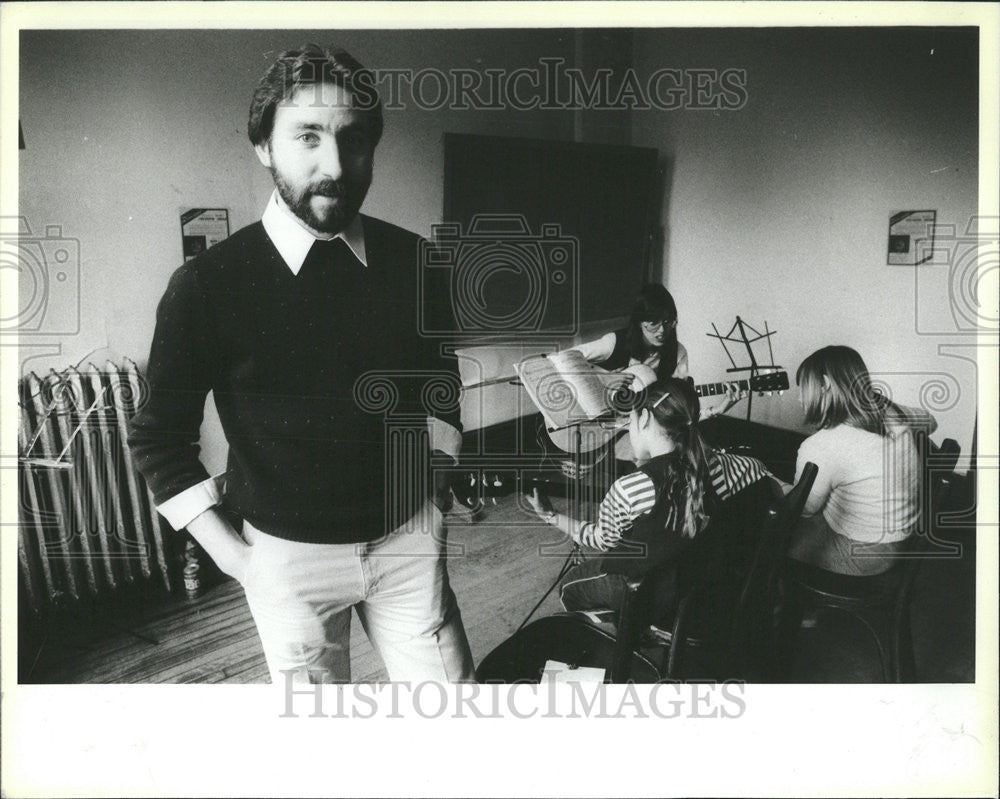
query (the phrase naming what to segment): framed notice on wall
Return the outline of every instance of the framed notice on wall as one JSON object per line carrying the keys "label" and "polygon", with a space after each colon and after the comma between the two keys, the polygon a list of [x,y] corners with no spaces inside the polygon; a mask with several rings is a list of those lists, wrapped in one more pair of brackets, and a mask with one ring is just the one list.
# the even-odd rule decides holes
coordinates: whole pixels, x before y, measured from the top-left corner
{"label": "framed notice on wall", "polygon": [[218,208],[193,208],[181,213],[181,221],[183,253],[185,262],[195,257],[214,245],[229,237],[229,220],[228,209]]}
{"label": "framed notice on wall", "polygon": [[917,265],[930,259],[933,248],[936,211],[931,210],[897,212],[891,215],[889,227],[887,265]]}

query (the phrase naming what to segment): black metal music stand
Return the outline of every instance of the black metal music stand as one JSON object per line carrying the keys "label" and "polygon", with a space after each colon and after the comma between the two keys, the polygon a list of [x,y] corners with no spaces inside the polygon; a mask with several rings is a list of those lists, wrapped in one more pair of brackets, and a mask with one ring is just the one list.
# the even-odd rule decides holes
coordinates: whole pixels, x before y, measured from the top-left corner
{"label": "black metal music stand", "polygon": [[[745,323],[738,314],[734,323],[726,335],[720,334],[715,324],[711,323],[715,333],[706,333],[707,336],[719,339],[732,365],[726,372],[750,372],[750,381],[759,375],[761,369],[782,369],[780,365],[774,364],[774,360],[770,337],[777,332],[768,330],[767,321],[764,322],[764,334]],[[750,362],[749,366],[739,367],[726,346],[726,341],[744,345]],[[762,339],[766,339],[771,363],[764,365],[758,364],[751,345]],[[748,389],[747,421],[750,421],[752,407],[753,391]],[[752,332],[753,338],[748,337],[747,330]],[[739,334],[738,339],[733,335],[737,330]]]}

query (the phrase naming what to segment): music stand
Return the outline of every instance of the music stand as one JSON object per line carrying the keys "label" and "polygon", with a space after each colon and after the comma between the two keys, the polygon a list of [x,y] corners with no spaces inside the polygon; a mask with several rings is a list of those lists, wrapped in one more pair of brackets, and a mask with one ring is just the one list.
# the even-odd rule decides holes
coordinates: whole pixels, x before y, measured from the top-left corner
{"label": "music stand", "polygon": [[[782,369],[780,365],[774,364],[773,351],[771,345],[771,336],[778,332],[768,330],[767,321],[764,322],[764,334],[745,323],[738,314],[734,323],[726,335],[721,335],[713,321],[712,326],[715,333],[706,333],[707,336],[719,339],[732,365],[726,372],[750,372],[750,380],[758,376],[761,369]],[[743,367],[737,366],[736,362],[726,346],[726,341],[744,345],[751,365]],[[766,339],[771,363],[764,365],[758,364],[751,345],[762,339]],[[750,421],[752,407],[753,391],[748,389],[747,421]],[[751,331],[754,337],[748,338],[747,330]],[[739,334],[739,338],[732,336],[737,330]]]}

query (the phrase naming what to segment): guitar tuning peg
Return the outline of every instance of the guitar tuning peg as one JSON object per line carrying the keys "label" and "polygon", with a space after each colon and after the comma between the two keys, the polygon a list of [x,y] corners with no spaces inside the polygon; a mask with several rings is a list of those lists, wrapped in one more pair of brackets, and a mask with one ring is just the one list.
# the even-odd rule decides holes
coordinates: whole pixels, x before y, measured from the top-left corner
{"label": "guitar tuning peg", "polygon": [[502,487],[503,483],[500,479],[498,474],[494,476],[493,486],[496,487]]}
{"label": "guitar tuning peg", "polygon": [[475,477],[474,473],[470,472],[469,475],[469,484],[470,488],[475,487]]}
{"label": "guitar tuning peg", "polygon": [[780,390],[779,389],[778,394],[779,397],[784,395],[784,390]]}
{"label": "guitar tuning peg", "polygon": [[497,500],[495,496],[491,497],[491,499],[492,505],[497,505]]}

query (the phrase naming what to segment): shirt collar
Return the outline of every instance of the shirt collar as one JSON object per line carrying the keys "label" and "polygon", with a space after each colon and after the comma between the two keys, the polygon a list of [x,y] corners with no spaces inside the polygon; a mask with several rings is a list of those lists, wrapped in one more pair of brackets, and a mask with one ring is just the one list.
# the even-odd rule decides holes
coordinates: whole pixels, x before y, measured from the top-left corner
{"label": "shirt collar", "polygon": [[[276,189],[273,193],[262,216],[262,223],[268,236],[293,274],[297,275],[313,243],[317,238],[313,233],[306,229],[294,214],[280,200]],[[364,232],[360,214],[356,215],[346,227],[334,238],[342,238],[361,263],[367,267],[367,262]]]}

